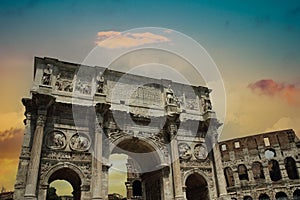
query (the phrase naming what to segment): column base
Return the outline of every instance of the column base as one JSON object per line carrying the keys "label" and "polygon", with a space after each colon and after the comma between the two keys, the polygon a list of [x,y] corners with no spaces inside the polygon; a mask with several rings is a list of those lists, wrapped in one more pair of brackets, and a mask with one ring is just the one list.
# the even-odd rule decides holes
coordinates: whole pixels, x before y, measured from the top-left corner
{"label": "column base", "polygon": [[220,197],[218,197],[218,200],[231,200],[230,196],[228,195],[220,195]]}
{"label": "column base", "polygon": [[185,200],[184,196],[182,195],[178,196],[175,196],[174,200]]}
{"label": "column base", "polygon": [[92,200],[103,200],[103,198],[101,197],[92,197]]}
{"label": "column base", "polygon": [[35,194],[25,194],[24,196],[24,200],[37,200],[37,198]]}

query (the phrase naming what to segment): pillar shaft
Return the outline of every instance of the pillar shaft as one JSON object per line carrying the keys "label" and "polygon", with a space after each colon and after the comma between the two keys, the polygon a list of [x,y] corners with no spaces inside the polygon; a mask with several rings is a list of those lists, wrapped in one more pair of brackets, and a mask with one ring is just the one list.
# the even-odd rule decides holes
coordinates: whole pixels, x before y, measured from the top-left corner
{"label": "pillar shaft", "polygon": [[[97,200],[102,200],[102,154],[102,138],[103,130],[101,126],[99,124],[99,121],[97,121],[103,119],[99,117],[96,119],[95,128],[95,136],[94,151],[93,162],[92,175],[93,173],[92,180],[92,186],[93,184],[92,191],[92,199]],[[101,125],[102,123],[102,122],[100,123]]]}
{"label": "pillar shaft", "polygon": [[35,130],[34,134],[33,145],[32,143],[31,153],[27,177],[25,192],[25,199],[37,199],[36,194],[37,185],[40,162],[42,146],[43,138],[44,127],[46,119],[46,112],[45,110],[41,111],[39,109],[38,114],[38,116]]}
{"label": "pillar shaft", "polygon": [[171,141],[171,150],[172,162],[173,180],[174,190],[175,200],[182,200],[184,199],[182,187],[181,173],[180,169],[180,165],[178,149],[178,143],[175,137]]}
{"label": "pillar shaft", "polygon": [[217,179],[216,184],[217,182],[219,197],[224,198],[227,196],[226,182],[225,177],[223,172],[222,161],[221,155],[219,147],[217,140],[217,134],[218,136],[217,130],[211,129],[213,130],[209,130],[207,134],[209,134],[211,138],[210,140],[214,159],[214,165]]}

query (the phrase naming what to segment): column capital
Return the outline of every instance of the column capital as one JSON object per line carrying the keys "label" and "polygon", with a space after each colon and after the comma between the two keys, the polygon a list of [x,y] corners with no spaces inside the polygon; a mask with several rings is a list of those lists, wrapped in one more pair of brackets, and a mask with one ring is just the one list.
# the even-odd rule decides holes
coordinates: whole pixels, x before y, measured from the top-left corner
{"label": "column capital", "polygon": [[36,124],[37,122],[37,126],[44,126],[46,121],[46,115],[44,114],[39,114],[37,120]]}
{"label": "column capital", "polygon": [[32,98],[32,100],[35,104],[38,109],[38,111],[40,110],[44,110],[48,111],[47,110],[50,106],[54,104],[56,98],[52,96],[48,95],[41,94],[37,93],[33,93]]}
{"label": "column capital", "polygon": [[169,137],[170,141],[174,139],[174,138],[177,134],[178,130],[178,124],[176,119],[170,119],[168,118],[164,128],[167,133],[168,133],[170,138]]}

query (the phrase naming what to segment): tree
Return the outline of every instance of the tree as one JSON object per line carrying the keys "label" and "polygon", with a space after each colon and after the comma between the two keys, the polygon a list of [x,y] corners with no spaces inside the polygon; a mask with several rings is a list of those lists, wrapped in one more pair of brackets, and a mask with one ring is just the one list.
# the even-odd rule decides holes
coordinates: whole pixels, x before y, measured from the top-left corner
{"label": "tree", "polygon": [[56,189],[54,187],[50,187],[49,189],[48,187],[46,200],[61,200],[60,196],[59,198],[58,195],[56,193]]}

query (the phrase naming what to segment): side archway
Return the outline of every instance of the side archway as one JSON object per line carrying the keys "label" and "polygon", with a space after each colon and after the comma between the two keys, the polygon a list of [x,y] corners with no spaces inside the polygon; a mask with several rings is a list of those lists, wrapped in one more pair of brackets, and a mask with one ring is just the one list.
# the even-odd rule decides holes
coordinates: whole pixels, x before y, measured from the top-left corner
{"label": "side archway", "polygon": [[281,173],[278,161],[277,161],[273,159],[269,161],[268,166],[270,177],[272,181],[278,181],[282,179]]}
{"label": "side archway", "polygon": [[260,200],[270,200],[270,197],[266,194],[260,194],[259,199]]}
{"label": "side archway", "polygon": [[255,180],[261,180],[265,179],[263,168],[262,164],[259,162],[257,161],[252,164],[252,169],[253,175]]}
{"label": "side archway", "polygon": [[244,164],[240,164],[239,166],[238,164],[238,172],[239,178],[242,182],[242,180],[247,180],[247,181],[249,180],[247,168]]}
{"label": "side archway", "polygon": [[234,186],[235,182],[234,184],[234,178],[232,169],[230,167],[226,167],[224,170],[224,174],[226,181],[227,187],[231,187]]}
{"label": "side archway", "polygon": [[289,179],[295,180],[293,179],[299,179],[299,175],[297,169],[296,163],[294,159],[291,157],[287,157],[287,159],[286,157],[284,161],[285,165],[285,168],[287,172]]}
{"label": "side archway", "polygon": [[275,196],[275,199],[278,200],[288,200],[289,199],[287,195],[285,194],[287,193],[281,192],[277,192]]}
{"label": "side archway", "polygon": [[[86,186],[90,185],[86,182],[84,173],[75,165],[71,163],[58,163],[49,170],[46,174],[41,177],[41,186],[46,190],[50,184],[52,182],[56,180],[64,180],[68,182],[72,185],[73,191],[73,199],[76,200],[80,200],[81,196],[82,188],[87,188],[84,186]],[[39,196],[45,198],[46,198],[45,194],[40,194]],[[46,191],[41,192],[45,193]]]}
{"label": "side archway", "polygon": [[252,200],[254,199],[250,196],[244,196],[243,200]]}
{"label": "side archway", "polygon": [[300,189],[296,189],[293,194],[293,199],[296,200],[300,200]]}
{"label": "side archway", "polygon": [[210,199],[209,196],[208,184],[206,180],[203,176],[198,173],[194,172],[194,173],[188,175],[185,181],[186,191],[186,199],[189,200],[208,200]]}

